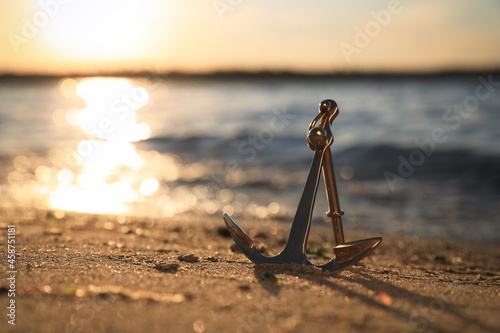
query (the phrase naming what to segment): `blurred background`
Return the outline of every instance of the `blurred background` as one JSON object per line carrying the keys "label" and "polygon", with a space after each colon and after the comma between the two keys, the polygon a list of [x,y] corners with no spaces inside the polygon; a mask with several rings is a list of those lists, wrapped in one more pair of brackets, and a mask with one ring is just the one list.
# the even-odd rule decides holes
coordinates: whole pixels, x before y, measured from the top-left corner
{"label": "blurred background", "polygon": [[[500,4],[495,1],[381,1],[304,3],[297,1],[240,1],[216,0],[193,4],[175,0],[39,0],[3,1],[0,17],[0,206],[3,215],[26,214],[35,209],[62,219],[67,211],[115,215],[118,222],[127,216],[203,218],[207,215],[220,216],[224,210],[235,217],[267,225],[269,221],[292,221],[313,155],[305,141],[308,124],[316,116],[319,102],[330,97],[339,104],[340,114],[333,124],[335,142],[331,145],[346,229],[456,240],[500,242],[498,207],[500,203],[500,20]],[[324,212],[328,209],[321,184],[314,217],[315,224],[324,224]]]}

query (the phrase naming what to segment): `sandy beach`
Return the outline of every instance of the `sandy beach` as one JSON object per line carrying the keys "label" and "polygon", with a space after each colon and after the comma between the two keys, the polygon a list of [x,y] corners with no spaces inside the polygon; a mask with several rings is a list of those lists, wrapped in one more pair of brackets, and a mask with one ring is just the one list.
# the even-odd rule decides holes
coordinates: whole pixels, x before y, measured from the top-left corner
{"label": "sandy beach", "polygon": [[[495,332],[500,326],[500,246],[383,235],[384,241],[372,254],[350,269],[334,274],[325,274],[309,267],[255,266],[235,249],[220,217],[216,216],[194,216],[190,218],[160,219],[37,211],[2,210],[1,215],[1,307],[3,312],[0,328],[2,332],[323,332]],[[289,226],[283,223],[262,225],[241,221],[264,253],[278,253],[286,242]],[[330,232],[313,226],[309,240],[310,257],[317,262],[327,260]],[[11,297],[11,283],[7,255],[8,225],[15,225],[15,297]],[[15,299],[15,326],[8,323],[7,308],[11,299]],[[352,240],[378,235],[349,234],[345,238]]]}

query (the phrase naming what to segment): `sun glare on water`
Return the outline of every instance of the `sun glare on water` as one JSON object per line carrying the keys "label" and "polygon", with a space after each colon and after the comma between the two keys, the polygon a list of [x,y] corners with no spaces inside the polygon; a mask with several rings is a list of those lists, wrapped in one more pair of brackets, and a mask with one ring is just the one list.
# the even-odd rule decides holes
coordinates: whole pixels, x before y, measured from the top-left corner
{"label": "sun glare on water", "polygon": [[111,213],[122,214],[128,212],[128,204],[140,200],[141,196],[150,196],[159,189],[159,182],[153,177],[142,177],[139,171],[143,165],[143,160],[138,154],[132,142],[148,139],[151,132],[149,126],[143,123],[137,123],[137,111],[148,102],[149,94],[144,88],[135,87],[126,79],[106,79],[96,78],[79,82],[75,92],[86,102],[87,107],[81,110],[70,109],[65,116],[69,124],[80,127],[89,139],[80,142],[72,157],[73,161],[78,165],[78,172],[65,168],[57,172],[57,188],[50,193],[49,199],[51,208],[55,209],[94,213]]}
{"label": "sun glare on water", "polygon": [[[61,218],[65,216],[65,210],[96,214],[109,214],[157,217],[173,217],[182,214],[214,214],[222,210],[232,214],[253,214],[261,219],[284,211],[275,202],[266,207],[248,201],[248,196],[241,194],[237,196],[228,188],[222,188],[212,180],[219,175],[212,170],[226,170],[217,160],[205,162],[186,162],[180,155],[155,150],[161,143],[150,142],[137,149],[136,142],[148,139],[151,135],[151,128],[140,119],[154,119],[153,110],[144,110],[150,95],[136,80],[103,78],[80,80],[67,78],[58,83],[62,98],[69,98],[65,105],[75,105],[76,99],[83,99],[86,107],[56,109],[48,120],[53,122],[53,129],[62,140],[46,150],[22,152],[13,158],[11,166],[6,169],[7,184],[0,185],[0,192],[6,193],[4,201],[0,201],[0,207],[32,207],[40,211],[52,212],[50,216]],[[243,172],[238,170],[219,176],[234,184],[247,181]],[[72,134],[67,133],[69,128],[74,129]],[[155,112],[168,112],[164,109]]]}

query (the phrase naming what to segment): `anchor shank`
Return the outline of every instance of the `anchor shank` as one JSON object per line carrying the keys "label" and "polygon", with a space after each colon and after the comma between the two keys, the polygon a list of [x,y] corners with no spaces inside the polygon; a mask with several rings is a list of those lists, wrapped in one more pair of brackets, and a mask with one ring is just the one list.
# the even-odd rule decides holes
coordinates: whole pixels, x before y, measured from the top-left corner
{"label": "anchor shank", "polygon": [[323,163],[323,174],[324,178],[329,209],[330,211],[326,214],[331,218],[334,236],[337,245],[345,243],[342,223],[341,218],[344,212],[340,209],[340,205],[338,197],[333,165],[330,147],[328,147],[325,151]]}
{"label": "anchor shank", "polygon": [[282,253],[288,255],[292,253],[298,255],[303,255],[305,252],[308,235],[310,227],[312,214],[320,176],[324,153],[328,149],[323,149],[317,146],[315,153],[310,169],[308,177],[292,224],[289,236],[288,241]]}

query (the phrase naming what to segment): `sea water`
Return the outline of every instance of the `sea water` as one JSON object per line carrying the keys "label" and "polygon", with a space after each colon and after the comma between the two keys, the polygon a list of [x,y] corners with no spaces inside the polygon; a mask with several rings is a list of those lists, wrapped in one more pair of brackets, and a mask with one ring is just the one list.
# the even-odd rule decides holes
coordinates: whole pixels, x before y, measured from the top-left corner
{"label": "sea water", "polygon": [[[331,147],[345,229],[419,236],[496,242],[500,241],[498,209],[500,200],[500,78],[491,74],[478,75],[422,76],[350,76],[330,77],[296,76],[214,76],[106,78],[128,83],[129,92],[120,94],[101,85],[86,95],[76,91],[80,81],[97,82],[95,78],[1,78],[0,83],[0,183],[2,207],[26,207],[59,211],[70,210],[94,213],[126,214],[155,217],[221,215],[224,210],[238,219],[264,224],[271,220],[290,222],[293,218],[313,156],[305,140],[308,125],[317,114],[319,101],[333,98],[338,104],[340,112],[332,127],[334,141]],[[314,223],[324,223],[327,204],[321,182],[313,217]],[[83,128],[81,111],[92,108],[96,129]],[[121,135],[106,135],[121,126]],[[119,114],[124,114],[127,125],[120,121]],[[100,112],[115,115],[106,118]]]}

